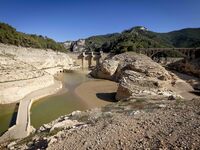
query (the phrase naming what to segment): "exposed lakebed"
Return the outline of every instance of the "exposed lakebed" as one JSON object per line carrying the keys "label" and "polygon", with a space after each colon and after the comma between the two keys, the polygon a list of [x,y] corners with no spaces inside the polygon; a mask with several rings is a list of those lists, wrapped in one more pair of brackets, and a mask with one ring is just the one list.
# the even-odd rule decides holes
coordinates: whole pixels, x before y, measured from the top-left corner
{"label": "exposed lakebed", "polygon": [[87,109],[87,105],[81,101],[81,100],[74,92],[75,88],[80,85],[80,84],[88,81],[93,79],[88,78],[88,77],[85,71],[82,72],[78,71],[74,71],[72,72],[64,73],[59,75],[59,80],[61,80],[63,84],[63,88],[57,93],[40,99],[33,104],[31,108],[31,124],[36,128],[37,128],[42,125],[42,124],[47,123],[57,118],[62,115],[69,113],[76,110],[82,110]]}
{"label": "exposed lakebed", "polygon": [[[87,103],[75,92],[76,88],[80,86],[81,84],[93,81],[104,81],[97,79],[89,78],[87,74],[88,74],[88,71],[74,71],[70,72],[64,73],[58,76],[59,80],[61,80],[63,84],[63,88],[57,93],[40,99],[33,104],[31,108],[31,124],[36,128],[40,127],[43,124],[50,122],[58,117],[73,112],[71,111],[80,110],[84,110],[96,107],[100,107],[105,105],[109,103],[109,102],[98,99],[95,99],[89,100],[89,104]],[[12,125],[16,118],[17,112],[17,104],[11,104],[7,105],[0,105],[0,135],[4,132]]]}

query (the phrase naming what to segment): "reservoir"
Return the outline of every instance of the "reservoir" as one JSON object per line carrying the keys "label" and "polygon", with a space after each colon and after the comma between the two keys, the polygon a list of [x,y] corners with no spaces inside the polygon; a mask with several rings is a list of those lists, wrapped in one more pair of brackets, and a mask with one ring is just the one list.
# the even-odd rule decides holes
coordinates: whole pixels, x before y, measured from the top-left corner
{"label": "reservoir", "polygon": [[105,105],[109,103],[108,101],[93,99],[89,103],[93,105],[92,106],[87,103],[86,103],[77,95],[75,91],[77,87],[78,87],[82,84],[88,82],[98,80],[98,79],[89,78],[88,75],[88,71],[73,71],[61,74],[57,77],[61,80],[63,84],[63,88],[57,93],[53,95],[48,96],[41,99],[40,99],[33,104],[31,108],[31,125],[35,128],[37,128],[46,123],[48,123],[54,120],[63,115],[65,115],[77,110],[84,110],[96,107],[100,107]]}
{"label": "reservoir", "polygon": [[33,104],[31,108],[31,123],[33,127],[37,128],[41,126],[42,124],[47,123],[59,117],[60,116],[70,113],[73,111],[78,110],[84,110],[88,108],[86,104],[82,102],[80,98],[74,93],[75,88],[80,85],[80,84],[88,81],[93,79],[88,78],[86,70],[82,72],[78,71],[71,71],[73,72],[64,73],[59,75],[59,80],[61,80],[63,84],[63,88],[57,93],[40,99]]}
{"label": "reservoir", "polygon": [[[38,128],[42,125],[50,122],[59,117],[70,113],[77,110],[85,110],[97,107],[105,106],[105,105],[110,103],[114,97],[114,95],[105,95],[105,92],[112,92],[113,88],[115,91],[116,89],[115,83],[106,80],[100,79],[95,79],[88,77],[88,71],[84,71],[80,70],[81,71],[71,71],[66,73],[62,73],[57,76],[58,80],[62,81],[63,87],[60,91],[55,94],[42,98],[33,103],[31,110],[31,124],[34,128]],[[16,119],[18,107],[18,103],[16,104],[0,105],[0,135],[4,132],[11,126],[12,126]],[[98,98],[98,94],[96,97],[96,93],[99,89],[104,91],[102,98],[100,93],[98,93],[100,98]]]}
{"label": "reservoir", "polygon": [[14,124],[16,117],[17,112],[18,104],[6,104],[2,105],[1,103],[0,108],[0,135],[4,132],[11,126]]}

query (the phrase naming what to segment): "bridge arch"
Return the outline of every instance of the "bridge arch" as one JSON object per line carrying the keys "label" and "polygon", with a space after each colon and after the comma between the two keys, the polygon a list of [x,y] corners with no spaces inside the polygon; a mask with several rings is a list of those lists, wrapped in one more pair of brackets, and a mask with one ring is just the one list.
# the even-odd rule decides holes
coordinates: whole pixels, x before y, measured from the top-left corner
{"label": "bridge arch", "polygon": [[[186,57],[188,56],[183,53],[177,50],[173,49],[160,49],[162,50],[158,50],[152,51],[150,56],[148,56],[152,58],[152,59],[156,57],[157,58],[162,57],[166,58],[167,57],[174,57],[178,58],[182,57]],[[192,55],[191,53],[190,55]]]}

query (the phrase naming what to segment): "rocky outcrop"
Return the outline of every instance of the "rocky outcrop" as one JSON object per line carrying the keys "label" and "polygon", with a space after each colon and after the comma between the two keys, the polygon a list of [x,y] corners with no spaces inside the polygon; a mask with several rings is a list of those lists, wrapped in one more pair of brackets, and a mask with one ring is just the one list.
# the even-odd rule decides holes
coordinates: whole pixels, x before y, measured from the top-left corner
{"label": "rocky outcrop", "polygon": [[195,58],[197,59],[187,60],[185,59],[177,61],[177,62],[172,63],[168,65],[171,69],[176,70],[179,72],[182,72],[186,74],[193,75],[199,78],[200,76],[200,58]]}
{"label": "rocky outcrop", "polygon": [[116,75],[116,71],[118,67],[119,61],[113,60],[104,60],[102,63],[95,68],[94,69],[91,73],[92,76],[105,79],[115,80]]}
{"label": "rocky outcrop", "polygon": [[64,44],[63,45],[66,49],[71,50],[71,48],[73,41],[66,41],[62,43]]}
{"label": "rocky outcrop", "polygon": [[76,41],[67,41],[63,43],[64,47],[68,49],[73,52],[82,52],[86,50],[86,46],[85,41],[84,39],[80,39]]}
{"label": "rocky outcrop", "polygon": [[124,53],[105,60],[91,72],[91,75],[95,77],[113,80],[120,83],[117,91],[116,98],[118,100],[122,100],[135,97],[152,97],[161,96],[168,97],[175,94],[176,93],[174,93],[165,87],[168,87],[166,85],[170,84],[173,80],[172,76],[169,74],[167,70],[157,63],[156,63],[150,58],[146,56],[141,54],[137,54],[132,52],[133,53]]}
{"label": "rocky outcrop", "polygon": [[53,75],[60,71],[64,69],[68,69],[73,68],[73,60],[63,53],[57,52],[50,50],[46,50],[30,48],[19,47],[8,45],[0,44],[0,92],[0,104],[10,103],[18,101],[31,92],[43,88],[47,87],[55,83],[55,79],[54,79]]}
{"label": "rocky outcrop", "polygon": [[85,50],[86,49],[85,40],[84,39],[80,39],[77,41],[73,42],[71,47],[71,51],[76,52],[81,52]]}

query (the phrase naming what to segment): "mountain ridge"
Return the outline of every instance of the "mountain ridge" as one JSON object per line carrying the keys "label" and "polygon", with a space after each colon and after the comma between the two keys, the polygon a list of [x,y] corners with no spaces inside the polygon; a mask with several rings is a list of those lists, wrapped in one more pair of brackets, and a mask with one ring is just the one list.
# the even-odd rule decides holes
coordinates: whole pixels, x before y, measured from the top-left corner
{"label": "mountain ridge", "polygon": [[91,50],[97,51],[102,50],[105,52],[109,52],[110,51],[119,53],[128,51],[132,51],[137,48],[156,48],[154,47],[160,48],[164,47],[173,48],[171,47],[178,48],[183,48],[200,47],[200,28],[186,28],[174,31],[167,32],[165,33],[161,33],[150,31],[146,28],[142,26],[137,26],[123,31],[119,33],[109,34],[104,35],[92,36],[86,39],[86,47]]}
{"label": "mountain ridge", "polygon": [[162,33],[151,31],[147,28],[143,26],[137,26],[127,29],[123,30],[122,32],[116,33],[111,33],[103,35],[96,35],[83,39],[76,41],[57,42],[45,36],[32,34],[28,34],[18,31],[13,27],[5,23],[0,22],[0,43],[16,45],[17,46],[30,47],[34,48],[51,49],[58,51],[66,52],[67,49],[73,51],[74,46],[78,52],[79,50],[79,46],[81,51],[84,50],[99,51],[119,53],[130,51],[133,51],[138,48],[183,48],[181,47],[188,48],[196,48],[200,47],[200,28],[186,28],[178,30]]}

